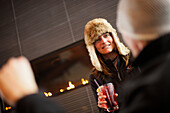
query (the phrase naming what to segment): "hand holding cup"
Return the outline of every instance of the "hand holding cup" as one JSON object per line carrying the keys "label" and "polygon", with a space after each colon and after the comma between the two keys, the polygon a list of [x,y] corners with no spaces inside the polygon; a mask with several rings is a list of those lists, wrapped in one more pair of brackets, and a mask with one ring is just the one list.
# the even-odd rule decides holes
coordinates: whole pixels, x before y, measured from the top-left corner
{"label": "hand holding cup", "polygon": [[116,97],[119,95],[116,93],[115,92],[114,85],[112,83],[108,83],[106,84],[105,84],[101,86],[97,89],[98,101],[98,107],[106,109],[108,112],[114,111],[119,109]]}

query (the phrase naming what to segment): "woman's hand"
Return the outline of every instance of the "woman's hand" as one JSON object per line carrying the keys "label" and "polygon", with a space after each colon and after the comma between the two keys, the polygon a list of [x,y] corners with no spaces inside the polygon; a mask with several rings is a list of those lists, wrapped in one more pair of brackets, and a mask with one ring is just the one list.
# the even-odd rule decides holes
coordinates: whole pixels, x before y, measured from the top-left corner
{"label": "woman's hand", "polygon": [[104,99],[106,99],[106,95],[105,94],[104,96],[102,92],[99,92],[97,93],[98,97],[98,107],[106,109],[108,108],[107,103],[108,102]]}
{"label": "woman's hand", "polygon": [[[99,91],[97,92],[98,98],[98,107],[105,109],[107,109],[108,108],[106,99],[106,95],[103,95],[103,93]],[[119,94],[115,93],[115,96],[118,97],[118,95]],[[117,109],[116,107],[115,109]]]}

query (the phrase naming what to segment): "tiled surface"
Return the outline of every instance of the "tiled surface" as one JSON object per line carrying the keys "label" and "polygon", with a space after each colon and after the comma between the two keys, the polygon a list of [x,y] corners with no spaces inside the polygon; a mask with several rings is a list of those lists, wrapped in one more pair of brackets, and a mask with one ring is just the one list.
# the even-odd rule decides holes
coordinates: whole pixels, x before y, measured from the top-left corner
{"label": "tiled surface", "polygon": [[0,26],[9,26],[5,24],[7,24],[11,22],[12,20],[13,22],[13,14],[12,9],[11,0],[0,0]]}
{"label": "tiled surface", "polygon": [[75,3],[76,1],[72,2],[74,1],[70,2],[69,0],[67,2],[66,0],[67,8],[69,13],[71,24],[73,29],[74,37],[75,35],[75,40],[78,40],[83,39],[84,27],[87,22],[95,18],[99,18],[100,17],[108,19],[109,22],[113,24],[112,20],[113,21],[114,21],[116,17],[115,14],[116,7],[117,5],[114,0],[99,0],[101,1],[95,0],[89,0],[85,1],[81,0],[77,0],[81,3],[77,4]]}
{"label": "tiled surface", "polygon": [[61,106],[65,108],[68,113],[99,113],[97,106],[97,104],[92,91],[90,85],[88,85],[81,88],[77,89],[76,89],[72,91],[67,92],[69,93],[62,94],[58,96],[54,97],[51,98],[57,101],[55,102],[58,102]]}
{"label": "tiled surface", "polygon": [[[68,45],[71,44],[72,40],[70,37],[71,35],[69,31],[68,24],[66,23],[60,26],[54,26],[54,27],[50,29],[45,31],[41,34],[30,37],[26,39],[21,39],[21,43],[23,51],[23,54],[27,56],[29,59],[33,59],[39,57],[43,55],[51,52]],[[46,33],[47,32],[49,33]]]}
{"label": "tiled surface", "polygon": [[[12,23],[5,24],[9,26],[8,27],[4,26],[1,26],[0,29],[0,67],[9,57],[13,56],[17,56],[21,54],[20,53],[17,39],[15,28],[14,23],[10,22]],[[5,30],[6,29],[8,30]]]}
{"label": "tiled surface", "polygon": [[[26,56],[30,59],[34,59],[41,56],[53,51],[54,51],[67,45],[72,43],[72,39],[68,25],[68,24],[65,12],[64,13],[64,8],[62,0],[53,0],[48,2],[44,0],[37,2],[39,1],[34,2],[34,0],[31,0],[27,2],[22,2],[23,6],[18,5],[22,1],[16,1],[16,11],[18,27],[21,42],[23,53]],[[26,7],[23,12],[21,9],[23,8]]]}
{"label": "tiled surface", "polygon": [[[23,40],[31,37],[35,35],[43,34],[44,32],[47,33],[49,33],[45,31],[47,31],[50,29],[53,29],[55,27],[60,26],[66,23],[67,19],[66,20],[66,16],[64,12],[64,8],[62,3],[58,4],[57,6],[57,4],[46,2],[49,3],[35,8],[34,9],[36,10],[31,9],[23,14],[17,16],[17,21],[20,37]],[[16,7],[16,16],[18,12],[20,14],[18,9]],[[47,6],[49,7],[46,7]]]}
{"label": "tiled surface", "polygon": [[19,49],[17,36],[16,32],[15,25],[13,17],[11,2],[11,0],[1,0],[0,3],[0,66],[5,62],[6,62],[7,59],[12,56],[16,56],[20,55],[20,53]]}
{"label": "tiled surface", "polygon": [[27,15],[27,13],[32,12],[37,12],[35,11],[40,12],[45,12],[43,11],[50,9],[48,8],[56,7],[60,6],[62,4],[62,0],[48,0],[50,1],[44,0],[35,0],[37,1],[33,0],[23,0],[25,1],[21,0],[15,0],[13,1],[14,3],[16,14],[17,17],[23,15]]}

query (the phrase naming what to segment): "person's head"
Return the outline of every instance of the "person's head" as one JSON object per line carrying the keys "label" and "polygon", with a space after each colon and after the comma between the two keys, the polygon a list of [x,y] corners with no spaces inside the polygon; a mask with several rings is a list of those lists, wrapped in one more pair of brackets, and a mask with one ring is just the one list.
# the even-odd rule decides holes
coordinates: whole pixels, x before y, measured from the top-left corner
{"label": "person's head", "polygon": [[98,58],[99,56],[99,54],[108,54],[114,50],[117,50],[119,54],[125,56],[129,54],[129,49],[124,46],[123,43],[120,42],[115,29],[112,27],[110,23],[108,23],[106,19],[101,18],[97,18],[90,21],[85,25],[84,36],[85,43],[90,56],[91,61],[94,67],[99,71],[103,71],[103,69],[101,63]]}
{"label": "person's head", "polygon": [[138,55],[143,49],[147,44],[147,43],[156,39],[165,34],[169,33],[170,31],[170,0],[121,0],[119,3],[117,13],[117,25],[118,29],[122,35],[123,39],[128,46],[131,50],[134,57],[137,57]]}
{"label": "person's head", "polygon": [[111,34],[109,33],[105,33],[101,35],[100,35],[96,41],[95,40],[94,45],[97,51],[101,54],[108,54],[111,53],[114,49],[116,51],[117,48],[116,47],[115,43]]}

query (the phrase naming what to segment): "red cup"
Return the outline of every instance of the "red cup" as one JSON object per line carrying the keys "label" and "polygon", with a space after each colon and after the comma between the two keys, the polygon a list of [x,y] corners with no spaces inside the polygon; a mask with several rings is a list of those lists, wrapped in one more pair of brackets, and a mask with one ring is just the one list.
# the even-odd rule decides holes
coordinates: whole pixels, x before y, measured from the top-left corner
{"label": "red cup", "polygon": [[107,107],[108,107],[107,110],[109,112],[111,112],[119,109],[116,97],[115,92],[115,91],[113,83],[106,83],[108,84],[103,84],[105,85],[100,86],[100,91],[104,94],[102,95],[106,95]]}

